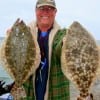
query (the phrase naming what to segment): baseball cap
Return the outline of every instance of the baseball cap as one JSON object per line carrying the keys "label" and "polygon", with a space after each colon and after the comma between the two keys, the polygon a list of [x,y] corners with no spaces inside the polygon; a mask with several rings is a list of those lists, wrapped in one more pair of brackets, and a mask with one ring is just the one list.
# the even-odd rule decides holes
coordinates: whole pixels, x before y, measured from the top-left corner
{"label": "baseball cap", "polygon": [[37,8],[43,6],[47,6],[45,5],[50,6],[56,8],[55,0],[37,0],[36,6]]}

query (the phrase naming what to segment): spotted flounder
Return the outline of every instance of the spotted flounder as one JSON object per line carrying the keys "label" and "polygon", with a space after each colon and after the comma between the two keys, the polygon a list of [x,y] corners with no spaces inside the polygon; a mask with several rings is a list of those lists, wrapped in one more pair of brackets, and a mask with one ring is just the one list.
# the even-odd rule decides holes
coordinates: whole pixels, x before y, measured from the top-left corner
{"label": "spotted flounder", "polygon": [[7,35],[6,39],[5,39],[1,49],[1,59],[7,71],[11,76],[14,80],[16,85],[19,86],[21,86],[29,77],[32,73],[34,73],[38,66],[40,61],[40,53],[39,49],[38,44],[34,38],[29,27],[22,21],[22,20],[18,19],[17,20],[13,25],[10,32]]}
{"label": "spotted flounder", "polygon": [[69,28],[63,42],[62,53],[61,57],[62,69],[66,77],[70,80],[76,84],[80,92],[80,98],[79,96],[78,100],[85,100],[85,99],[88,95],[89,94],[89,90],[94,79],[95,79],[97,70],[98,70],[99,64],[99,53],[98,48],[96,44],[95,40],[91,35],[81,24],[77,22],[73,22],[73,23]]}

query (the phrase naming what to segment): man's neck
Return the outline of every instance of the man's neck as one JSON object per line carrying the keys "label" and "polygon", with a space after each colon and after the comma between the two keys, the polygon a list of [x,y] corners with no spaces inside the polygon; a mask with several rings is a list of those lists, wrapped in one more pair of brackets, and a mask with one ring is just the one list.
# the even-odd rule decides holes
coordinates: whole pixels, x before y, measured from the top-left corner
{"label": "man's neck", "polygon": [[38,26],[38,27],[41,31],[42,32],[46,32],[53,26],[49,25],[47,26]]}

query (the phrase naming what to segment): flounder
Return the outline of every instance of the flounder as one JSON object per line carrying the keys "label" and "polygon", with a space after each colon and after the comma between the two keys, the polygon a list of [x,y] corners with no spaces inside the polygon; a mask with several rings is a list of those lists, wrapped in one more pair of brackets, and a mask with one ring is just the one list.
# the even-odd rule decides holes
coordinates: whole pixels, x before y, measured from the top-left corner
{"label": "flounder", "polygon": [[61,59],[62,69],[66,77],[70,80],[75,83],[78,88],[80,92],[80,97],[76,100],[86,100],[86,98],[89,94],[89,90],[93,82],[96,77],[96,72],[98,71],[99,63],[99,53],[98,48],[96,44],[95,40],[91,35],[81,24],[77,22],[73,22],[73,23],[69,28],[67,32],[66,37],[65,36],[64,41],[62,49]]}
{"label": "flounder", "polygon": [[[32,73],[34,73],[38,66],[40,62],[40,53],[38,44],[34,38],[30,30],[30,29],[22,20],[18,19],[13,25],[11,29],[11,30],[10,34],[9,32],[2,46],[1,51],[1,61],[3,62],[4,66],[9,74],[10,74],[13,79],[14,79],[15,83],[14,87],[12,89],[12,91],[11,91],[14,97],[14,100],[20,100],[18,99],[22,97],[22,95],[25,95],[25,92],[23,88],[22,87],[23,83],[27,80]],[[24,91],[21,96],[21,90]],[[14,89],[16,89],[15,91],[14,93]]]}

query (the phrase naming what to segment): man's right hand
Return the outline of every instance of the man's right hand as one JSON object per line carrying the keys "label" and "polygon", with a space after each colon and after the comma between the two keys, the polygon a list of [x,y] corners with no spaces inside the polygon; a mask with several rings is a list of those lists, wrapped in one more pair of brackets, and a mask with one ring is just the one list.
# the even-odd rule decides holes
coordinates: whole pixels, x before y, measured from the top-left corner
{"label": "man's right hand", "polygon": [[11,33],[12,29],[13,28],[9,28],[8,30],[7,28],[6,35],[9,35]]}

